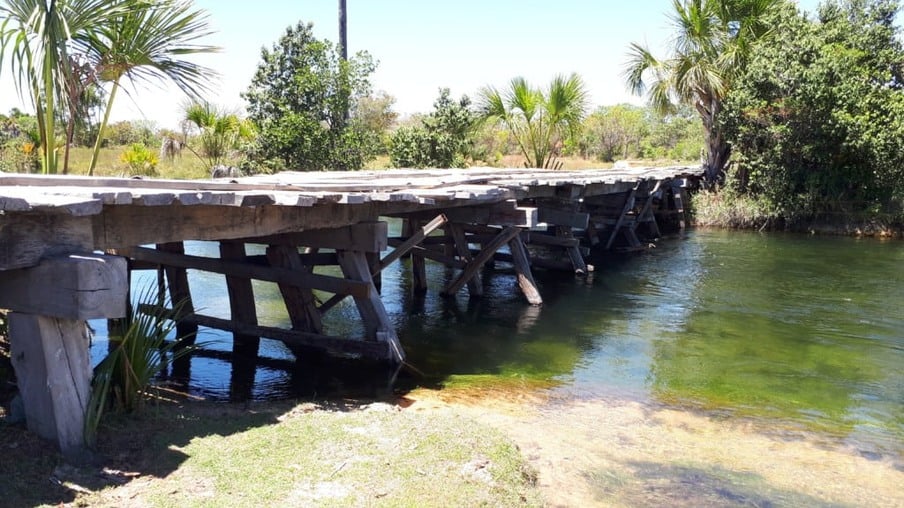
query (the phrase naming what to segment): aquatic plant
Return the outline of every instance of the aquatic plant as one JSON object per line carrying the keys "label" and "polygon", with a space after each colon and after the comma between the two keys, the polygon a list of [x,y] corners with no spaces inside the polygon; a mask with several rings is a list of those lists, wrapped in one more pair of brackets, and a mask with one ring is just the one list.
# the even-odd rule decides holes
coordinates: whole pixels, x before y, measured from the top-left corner
{"label": "aquatic plant", "polygon": [[146,399],[152,380],[166,368],[168,364],[194,351],[199,345],[186,345],[184,336],[172,341],[166,341],[177,325],[173,318],[181,313],[186,301],[177,302],[170,307],[168,298],[158,291],[156,285],[150,285],[140,293],[135,302],[131,303],[121,336],[110,336],[111,351],[95,368],[91,394],[85,420],[85,440],[88,445],[95,445],[97,430],[101,419],[108,410],[131,412],[138,410]]}

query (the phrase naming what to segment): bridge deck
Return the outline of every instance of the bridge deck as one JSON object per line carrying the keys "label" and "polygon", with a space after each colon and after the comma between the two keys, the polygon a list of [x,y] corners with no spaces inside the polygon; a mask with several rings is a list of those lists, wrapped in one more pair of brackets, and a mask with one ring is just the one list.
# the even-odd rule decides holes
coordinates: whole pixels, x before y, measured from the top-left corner
{"label": "bridge deck", "polygon": [[[569,270],[580,275],[592,269],[583,258],[590,246],[640,248],[660,234],[657,217],[676,217],[683,208],[683,183],[700,177],[700,168],[684,167],[554,171],[531,169],[404,170],[305,173],[289,172],[224,180],[170,180],[0,174],[0,308],[10,309],[10,338],[30,429],[57,441],[65,453],[79,453],[90,369],[82,319],[124,317],[130,269],[162,269],[172,301],[187,302],[180,316],[180,335],[190,334],[202,325],[234,332],[234,354],[255,356],[261,336],[282,341],[299,354],[312,347],[339,353],[404,362],[405,355],[379,294],[379,272],[405,255],[410,256],[412,291],[426,291],[425,260],[443,263],[455,272],[441,292],[451,297],[466,287],[471,297],[482,296],[481,269],[495,260],[511,264],[526,301],[537,306],[543,301],[530,270],[535,267]],[[232,319],[201,315],[193,308],[187,274],[189,269],[221,274],[226,278]],[[284,299],[291,329],[260,326],[257,319],[251,280],[277,282]],[[365,329],[363,338],[327,336],[320,317],[348,296],[355,302]],[[219,258],[186,255],[183,242],[190,240],[219,241]],[[404,218],[403,234],[390,238],[384,216]],[[339,266],[341,277],[314,272],[317,266]],[[265,255],[249,255],[246,244],[265,244]],[[333,294],[326,300],[313,292]]]}

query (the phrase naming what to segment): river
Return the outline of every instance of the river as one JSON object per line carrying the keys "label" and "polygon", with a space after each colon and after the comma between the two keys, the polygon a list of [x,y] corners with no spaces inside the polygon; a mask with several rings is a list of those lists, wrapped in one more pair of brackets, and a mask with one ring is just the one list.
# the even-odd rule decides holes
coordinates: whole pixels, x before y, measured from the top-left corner
{"label": "river", "polygon": [[[359,369],[356,363],[327,363],[318,356],[301,362],[296,370],[260,365],[253,374],[255,383],[240,393],[254,399],[400,394],[421,386],[475,391],[536,390],[552,404],[584,403],[615,398],[657,407],[697,411],[716,418],[756,422],[774,429],[809,432],[850,448],[868,459],[891,459],[901,468],[904,443],[904,243],[896,241],[700,230],[661,243],[643,254],[595,258],[596,271],[586,278],[551,272],[535,272],[545,304],[529,307],[518,292],[511,271],[503,264],[484,274],[485,297],[470,300],[464,291],[455,299],[440,298],[437,289],[452,275],[446,268],[428,263],[431,292],[422,297],[412,296],[406,260],[383,271],[383,298],[412,365],[396,378],[378,369]],[[220,359],[193,357],[189,390],[210,398],[236,399],[233,367]],[[190,272],[195,306],[214,316],[230,317],[222,276]],[[264,283],[255,286],[261,324],[288,326],[276,286]],[[361,335],[355,308],[349,298],[329,313],[324,325],[331,335]],[[202,329],[199,338],[208,348],[230,350],[232,338],[226,333]],[[260,354],[271,358],[291,359],[281,343],[264,340]],[[103,322],[94,322],[98,338],[91,348],[95,362],[106,351]],[[190,243],[190,253],[214,255],[213,244]],[[135,277],[136,285],[147,284],[152,273]]]}

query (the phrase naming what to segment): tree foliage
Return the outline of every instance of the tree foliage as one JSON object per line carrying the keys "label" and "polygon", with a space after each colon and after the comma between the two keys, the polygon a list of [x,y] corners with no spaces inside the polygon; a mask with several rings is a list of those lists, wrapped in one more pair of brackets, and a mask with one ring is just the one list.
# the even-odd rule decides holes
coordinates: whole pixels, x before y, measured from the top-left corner
{"label": "tree foliage", "polygon": [[876,211],[892,206],[899,211],[904,198],[904,49],[894,21],[900,3],[895,0],[833,0],[821,6],[815,19],[808,19],[790,3],[771,18],[775,33],[771,41],[753,50],[749,65],[726,102],[725,130],[737,151],[740,189],[769,199],[778,215],[789,216],[799,213],[811,215],[829,212]]}
{"label": "tree foliage", "polygon": [[73,71],[70,53],[83,51],[94,33],[116,16],[124,13],[132,2],[125,0],[4,0],[0,5],[0,70],[5,65],[4,58],[9,58],[9,66],[20,96],[29,96],[36,111],[40,137],[40,158],[43,172],[53,174],[59,170],[56,135],[56,123],[59,111],[66,111],[69,95],[66,89]]}
{"label": "tree foliage", "polygon": [[371,92],[369,77],[377,66],[367,52],[360,52],[346,61],[341,60],[338,48],[328,41],[314,38],[313,25],[300,22],[288,29],[272,48],[262,50],[261,61],[249,87],[243,96],[248,103],[249,118],[260,135],[251,155],[255,162],[273,170],[359,170],[378,148],[379,139],[353,116],[347,119],[346,112],[354,110],[359,100]]}
{"label": "tree foliage", "polygon": [[671,111],[676,103],[692,106],[701,118],[707,143],[706,178],[711,185],[720,180],[730,155],[730,145],[725,138],[719,122],[725,98],[745,68],[752,48],[770,32],[766,16],[784,0],[673,0],[674,12],[669,16],[673,34],[669,57],[659,59],[646,47],[636,43],[630,46],[625,76],[629,88],[639,95],[646,94],[654,107],[663,112]]}
{"label": "tree foliage", "polygon": [[251,140],[254,136],[253,126],[247,120],[241,119],[238,115],[224,111],[209,102],[193,102],[186,105],[184,115],[185,127],[193,131],[196,135],[200,150],[194,153],[206,163],[209,169],[223,162],[229,155],[231,151],[239,148],[240,144]]}
{"label": "tree foliage", "polygon": [[428,115],[422,118],[420,124],[400,127],[393,133],[390,150],[391,164],[396,167],[405,167],[422,168],[427,167],[442,168],[463,167],[467,166],[467,157],[471,149],[471,136],[477,119],[470,107],[471,103],[467,96],[462,96],[457,102],[451,98],[449,89],[441,89],[439,98],[434,102],[434,110]]}
{"label": "tree foliage", "polygon": [[566,141],[578,131],[586,110],[588,101],[586,89],[582,79],[576,73],[569,76],[557,75],[545,89],[531,86],[524,78],[519,77],[512,80],[507,89],[501,90],[491,87],[485,87],[480,92],[479,108],[480,114],[485,121],[498,123],[512,133],[525,160],[525,167],[554,168],[559,166],[557,158]]}

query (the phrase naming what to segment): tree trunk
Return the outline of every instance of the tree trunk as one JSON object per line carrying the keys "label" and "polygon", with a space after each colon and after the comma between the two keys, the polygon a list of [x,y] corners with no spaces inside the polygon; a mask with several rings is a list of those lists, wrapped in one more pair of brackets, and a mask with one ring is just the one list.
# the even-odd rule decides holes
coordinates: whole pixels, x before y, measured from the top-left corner
{"label": "tree trunk", "polygon": [[724,181],[724,170],[730,158],[731,148],[724,138],[722,130],[718,123],[718,115],[721,109],[721,102],[712,99],[709,110],[705,113],[698,107],[703,119],[707,151],[704,166],[703,184],[705,188],[711,189]]}

